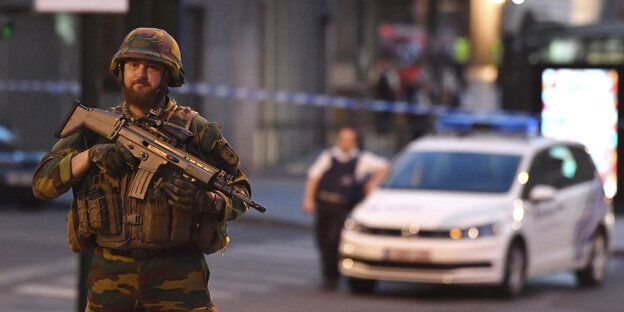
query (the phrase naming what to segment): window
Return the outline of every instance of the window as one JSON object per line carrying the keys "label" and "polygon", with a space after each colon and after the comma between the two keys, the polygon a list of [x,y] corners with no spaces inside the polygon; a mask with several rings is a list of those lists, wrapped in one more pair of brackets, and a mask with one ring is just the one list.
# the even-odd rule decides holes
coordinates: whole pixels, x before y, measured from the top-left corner
{"label": "window", "polygon": [[446,152],[413,152],[403,155],[393,169],[384,187],[389,188],[446,191],[502,193],[508,191],[514,180],[521,156],[517,155]]}
{"label": "window", "polygon": [[595,168],[594,164],[590,157],[583,148],[575,146],[571,146],[570,149],[575,159],[578,164],[578,171],[575,177],[575,183],[581,183],[593,180],[595,176],[594,172]]}
{"label": "window", "polygon": [[537,185],[545,185],[554,187],[560,189],[570,186],[577,183],[577,176],[579,173],[578,163],[571,150],[567,146],[558,145],[549,148],[536,154],[529,171],[529,178],[522,195],[526,199],[531,188]]}

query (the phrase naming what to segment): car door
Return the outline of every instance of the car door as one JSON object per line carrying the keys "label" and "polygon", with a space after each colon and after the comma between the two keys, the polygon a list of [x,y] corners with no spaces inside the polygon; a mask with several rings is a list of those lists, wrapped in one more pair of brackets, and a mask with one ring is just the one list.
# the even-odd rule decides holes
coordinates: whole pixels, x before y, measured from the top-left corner
{"label": "car door", "polygon": [[560,204],[559,211],[555,216],[559,219],[557,231],[557,241],[553,243],[559,247],[556,254],[553,258],[552,269],[568,268],[573,266],[577,224],[587,204],[590,188],[588,184],[583,182],[582,176],[586,171],[585,165],[579,162],[578,158],[573,153],[570,145],[559,145],[549,149],[549,156],[557,160],[555,162],[559,164],[558,168],[551,168],[556,172],[552,174],[556,179],[555,183],[557,190],[556,196],[557,200]]}
{"label": "car door", "polygon": [[598,225],[604,217],[607,209],[602,183],[600,179],[596,173],[594,164],[589,155],[585,151],[582,146],[573,146],[569,146],[578,165],[574,180],[574,190],[578,197],[576,208],[573,215],[570,216],[570,225],[569,227],[571,239],[569,249],[569,256],[573,264],[577,264],[582,263],[588,257],[589,247],[592,236]]}
{"label": "car door", "polygon": [[[534,274],[554,269],[559,265],[559,261],[565,259],[567,239],[563,237],[566,224],[565,209],[565,199],[568,193],[564,188],[565,183],[562,175],[564,163],[561,159],[553,156],[553,151],[557,150],[558,146],[552,146],[537,153],[533,159],[529,172],[529,179],[525,186],[522,196],[525,204],[525,219],[523,223],[524,232],[526,236],[530,262],[529,273]],[[531,192],[538,187],[553,190],[551,198],[536,201],[530,199]]]}

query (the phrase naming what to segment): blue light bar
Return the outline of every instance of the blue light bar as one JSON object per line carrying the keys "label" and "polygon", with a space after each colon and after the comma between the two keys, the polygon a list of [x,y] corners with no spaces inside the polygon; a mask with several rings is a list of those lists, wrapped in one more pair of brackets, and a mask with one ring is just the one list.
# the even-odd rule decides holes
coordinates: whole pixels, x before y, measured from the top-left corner
{"label": "blue light bar", "polygon": [[503,114],[499,113],[485,114],[454,113],[440,116],[437,120],[435,129],[439,132],[443,132],[466,133],[476,131],[483,131],[503,133],[514,134],[534,135],[538,133],[539,125],[537,119],[529,115],[513,114]]}

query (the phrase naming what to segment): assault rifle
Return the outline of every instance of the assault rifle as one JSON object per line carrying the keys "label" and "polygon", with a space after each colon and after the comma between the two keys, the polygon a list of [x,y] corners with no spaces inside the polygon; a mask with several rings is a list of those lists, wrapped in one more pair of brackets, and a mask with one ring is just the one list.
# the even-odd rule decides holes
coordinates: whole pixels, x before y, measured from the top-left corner
{"label": "assault rifle", "polygon": [[163,165],[168,165],[172,166],[185,175],[202,183],[209,189],[214,189],[222,192],[231,198],[237,198],[260,212],[265,212],[266,208],[259,204],[252,201],[241,194],[227,183],[233,180],[233,176],[197,157],[175,146],[180,143],[184,143],[194,136],[190,131],[171,123],[163,121],[153,115],[148,115],[139,120],[99,109],[86,107],[76,100],[62,125],[56,133],[56,137],[63,138],[68,136],[83,127],[87,128],[108,139],[124,146],[139,160],[138,171],[131,184],[129,196],[139,199],[144,199],[150,182],[159,167]]}

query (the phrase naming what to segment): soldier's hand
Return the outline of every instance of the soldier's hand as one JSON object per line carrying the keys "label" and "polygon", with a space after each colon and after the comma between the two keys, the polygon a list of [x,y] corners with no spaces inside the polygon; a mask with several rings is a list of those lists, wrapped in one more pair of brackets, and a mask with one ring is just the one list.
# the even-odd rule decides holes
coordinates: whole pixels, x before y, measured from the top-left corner
{"label": "soldier's hand", "polygon": [[201,205],[200,208],[203,212],[215,215],[221,217],[224,215],[225,209],[225,202],[223,198],[219,194],[215,192],[206,192],[204,198],[198,202],[198,205]]}
{"label": "soldier's hand", "polygon": [[169,181],[165,182],[163,186],[166,193],[169,199],[168,200],[169,205],[175,208],[187,210],[191,209],[195,198],[198,194],[198,185],[182,177],[176,177]]}
{"label": "soldier's hand", "polygon": [[116,143],[109,143],[107,144],[97,144],[90,148],[88,152],[88,157],[90,161],[97,165],[100,169],[105,171],[110,175],[114,177],[119,178],[126,174],[132,167],[136,167],[140,161],[132,155],[131,152],[121,145]]}
{"label": "soldier's hand", "polygon": [[176,177],[169,182],[165,182],[163,186],[166,193],[169,198],[168,201],[169,205],[175,208],[189,210],[199,213],[207,213],[222,216],[225,210],[225,202],[221,196],[214,192],[209,192],[195,183],[190,182],[189,180],[181,177]]}

